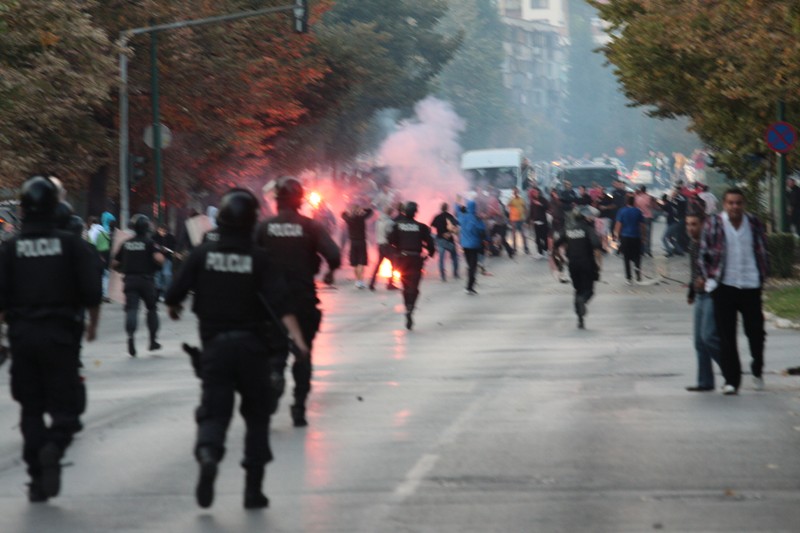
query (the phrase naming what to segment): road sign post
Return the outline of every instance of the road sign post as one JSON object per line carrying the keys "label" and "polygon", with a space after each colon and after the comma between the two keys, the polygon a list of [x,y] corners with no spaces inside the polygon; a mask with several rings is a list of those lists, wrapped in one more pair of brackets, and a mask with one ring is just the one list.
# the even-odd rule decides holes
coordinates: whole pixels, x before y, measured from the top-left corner
{"label": "road sign post", "polygon": [[767,129],[765,135],[765,139],[770,149],[776,152],[777,158],[777,180],[779,189],[778,218],[780,231],[786,232],[789,228],[789,223],[786,211],[786,177],[785,154],[793,150],[797,144],[798,138],[798,134],[793,125],[785,121],[785,106],[784,102],[779,102],[777,108],[777,116],[778,120],[770,125]]}

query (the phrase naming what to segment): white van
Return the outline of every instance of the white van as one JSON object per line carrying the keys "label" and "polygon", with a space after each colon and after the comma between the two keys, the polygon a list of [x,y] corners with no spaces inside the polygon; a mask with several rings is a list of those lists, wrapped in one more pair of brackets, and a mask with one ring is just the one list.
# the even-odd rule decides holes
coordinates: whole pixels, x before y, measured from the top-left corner
{"label": "white van", "polygon": [[468,179],[471,187],[478,185],[483,187],[490,186],[495,187],[501,191],[501,199],[506,203],[511,196],[513,187],[517,187],[522,192],[526,176],[523,176],[523,165],[524,159],[523,150],[518,148],[504,148],[502,149],[492,149],[467,151],[462,154],[461,165],[462,171]]}

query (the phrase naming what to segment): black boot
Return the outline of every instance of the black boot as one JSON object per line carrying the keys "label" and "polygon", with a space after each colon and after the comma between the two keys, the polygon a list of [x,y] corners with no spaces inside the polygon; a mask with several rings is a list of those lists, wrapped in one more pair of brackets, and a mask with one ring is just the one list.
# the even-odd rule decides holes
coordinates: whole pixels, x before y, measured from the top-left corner
{"label": "black boot", "polygon": [[41,476],[40,478],[42,493],[47,498],[56,496],[60,493],[61,473],[61,459],[62,453],[58,446],[53,442],[49,442],[42,447],[39,452],[38,457],[41,469]]}
{"label": "black boot", "polygon": [[202,508],[208,508],[212,505],[214,497],[214,483],[217,475],[218,467],[218,461],[215,455],[210,448],[203,447],[197,450],[197,459],[200,467],[198,480],[196,488],[196,498],[198,505]]}
{"label": "black boot", "polygon": [[128,352],[131,357],[136,357],[136,353],[135,342],[133,336],[129,336],[128,339]]}
{"label": "black boot", "polygon": [[246,468],[245,488],[244,497],[244,509],[259,509],[269,507],[269,499],[263,494],[262,489],[264,474],[265,470],[264,467]]}
{"label": "black boot", "polygon": [[161,344],[157,342],[157,341],[154,335],[150,339],[149,350],[152,351],[158,350],[162,348]]}
{"label": "black boot", "polygon": [[40,477],[33,477],[28,485],[28,496],[29,502],[34,503],[40,503],[47,502],[49,498],[45,493],[42,484]]}
{"label": "black boot", "polygon": [[290,406],[290,411],[293,422],[294,427],[304,427],[308,425],[305,415],[305,405],[301,403],[297,403],[294,405]]}

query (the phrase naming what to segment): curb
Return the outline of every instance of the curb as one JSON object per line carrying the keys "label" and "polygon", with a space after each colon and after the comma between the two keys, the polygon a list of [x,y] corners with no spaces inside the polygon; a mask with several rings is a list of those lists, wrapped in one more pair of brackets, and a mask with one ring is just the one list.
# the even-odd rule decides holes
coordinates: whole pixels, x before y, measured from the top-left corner
{"label": "curb", "polygon": [[796,322],[788,319],[779,317],[769,312],[764,312],[765,320],[773,323],[776,328],[781,329],[791,329],[800,330],[800,322]]}

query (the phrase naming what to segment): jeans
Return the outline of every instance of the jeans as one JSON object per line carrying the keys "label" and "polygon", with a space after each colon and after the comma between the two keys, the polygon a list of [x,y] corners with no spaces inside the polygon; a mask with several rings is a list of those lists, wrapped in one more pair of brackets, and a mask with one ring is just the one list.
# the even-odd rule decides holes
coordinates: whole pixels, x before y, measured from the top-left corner
{"label": "jeans", "polygon": [[458,271],[459,261],[455,243],[446,239],[436,237],[437,251],[439,255],[439,271],[442,280],[446,279],[445,264],[445,252],[447,252],[451,255],[453,270],[453,277],[458,279],[459,275]]}
{"label": "jeans", "polygon": [[685,253],[685,248],[682,247],[680,243],[679,235],[682,225],[676,221],[669,224],[662,237],[662,244],[666,252],[671,255],[674,254],[681,255]]}
{"label": "jeans", "polygon": [[653,219],[651,218],[644,218],[644,232],[643,239],[642,254],[652,255],[651,250],[651,238]]}
{"label": "jeans", "polygon": [[512,235],[512,246],[515,253],[517,249],[517,232],[521,235],[525,252],[528,254],[529,250],[524,226],[525,222],[523,219],[518,221],[511,221]]}
{"label": "jeans", "polygon": [[172,281],[173,268],[171,259],[166,259],[163,264],[161,270],[155,274],[155,281],[157,292],[160,295],[165,294]]}
{"label": "jeans", "polygon": [[716,326],[713,300],[709,294],[695,294],[694,309],[694,344],[696,352],[698,365],[697,386],[711,389],[715,387],[712,361],[719,363],[719,339]]}

